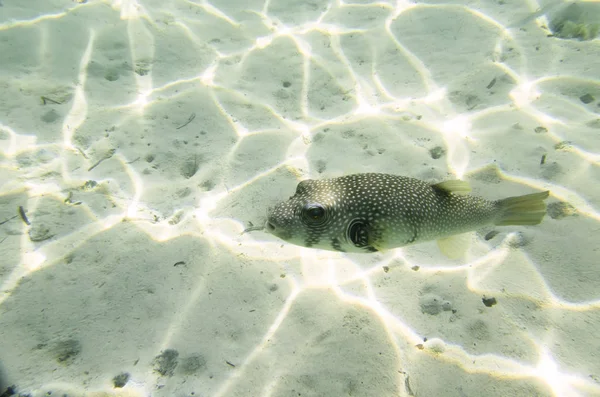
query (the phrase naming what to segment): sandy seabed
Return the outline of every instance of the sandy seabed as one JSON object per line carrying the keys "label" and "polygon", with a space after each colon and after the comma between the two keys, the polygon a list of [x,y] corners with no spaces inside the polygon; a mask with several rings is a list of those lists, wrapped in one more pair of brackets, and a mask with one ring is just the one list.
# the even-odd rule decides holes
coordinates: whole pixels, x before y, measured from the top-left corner
{"label": "sandy seabed", "polygon": [[[600,396],[600,232],[600,40],[594,38],[594,26],[571,22],[579,37],[558,37],[550,26],[567,3],[526,1],[313,1],[0,0],[0,394],[28,396],[378,396],[458,397],[473,396]],[[291,246],[261,231],[242,234],[243,229],[264,223],[267,208],[290,196],[299,180],[370,171],[400,174],[437,182],[455,177],[470,181],[477,195],[492,199],[550,189],[548,216],[540,226],[487,228],[474,233],[466,258],[453,261],[442,256],[433,242],[371,255],[336,253]],[[584,16],[594,15],[600,3],[585,2]]]}

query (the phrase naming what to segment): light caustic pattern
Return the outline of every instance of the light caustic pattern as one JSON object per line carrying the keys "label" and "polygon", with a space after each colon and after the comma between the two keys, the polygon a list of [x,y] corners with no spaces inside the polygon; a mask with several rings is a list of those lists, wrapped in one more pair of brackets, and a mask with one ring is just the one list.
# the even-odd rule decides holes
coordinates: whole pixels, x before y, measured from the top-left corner
{"label": "light caustic pattern", "polygon": [[[591,294],[600,276],[589,255],[598,229],[599,169],[600,48],[597,40],[584,42],[551,38],[544,10],[557,6],[529,1],[478,2],[479,10],[453,2],[367,1],[261,1],[239,2],[90,0],[40,3],[27,9],[9,4],[0,7],[1,79],[0,153],[1,180],[0,359],[9,381],[35,393],[62,390],[77,395],[112,387],[115,375],[127,373],[126,388],[111,391],[120,395],[213,395],[217,396],[350,395],[545,395],[568,396],[600,395],[600,343],[593,336],[600,323],[598,292]],[[431,245],[369,256],[352,256],[291,247],[261,233],[241,234],[247,222],[262,223],[268,206],[291,195],[297,179],[363,171],[405,173],[406,168],[419,173],[411,176],[441,180],[450,176],[474,180],[492,199],[537,188],[552,190],[556,213],[538,228],[503,234],[489,242],[476,238],[464,263],[451,263],[431,251]],[[482,296],[495,296],[499,303],[490,309],[481,304]]]}

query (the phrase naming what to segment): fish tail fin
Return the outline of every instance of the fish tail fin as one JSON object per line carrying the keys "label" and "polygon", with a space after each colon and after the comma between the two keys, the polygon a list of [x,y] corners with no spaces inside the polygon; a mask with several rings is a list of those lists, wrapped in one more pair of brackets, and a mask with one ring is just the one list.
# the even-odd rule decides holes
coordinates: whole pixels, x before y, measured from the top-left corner
{"label": "fish tail fin", "polygon": [[507,198],[497,201],[496,204],[501,211],[494,225],[502,226],[511,225],[537,225],[541,222],[546,213],[546,205],[543,201],[549,197],[549,191],[542,192]]}

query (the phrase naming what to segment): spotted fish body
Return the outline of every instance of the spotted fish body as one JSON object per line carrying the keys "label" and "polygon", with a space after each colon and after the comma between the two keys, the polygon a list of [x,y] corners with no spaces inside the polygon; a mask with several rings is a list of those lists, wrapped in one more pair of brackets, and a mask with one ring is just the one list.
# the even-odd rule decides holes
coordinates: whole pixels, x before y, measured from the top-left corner
{"label": "spotted fish body", "polygon": [[270,210],[265,227],[269,232],[286,241],[300,246],[347,252],[376,252],[430,240],[437,240],[474,230],[486,225],[532,225],[540,223],[545,213],[544,199],[548,197],[549,191],[495,201],[489,201],[479,197],[464,194],[469,185],[460,181],[449,181],[438,184],[432,184],[412,178],[387,174],[366,173],[321,180],[306,180],[299,183],[294,196]]}

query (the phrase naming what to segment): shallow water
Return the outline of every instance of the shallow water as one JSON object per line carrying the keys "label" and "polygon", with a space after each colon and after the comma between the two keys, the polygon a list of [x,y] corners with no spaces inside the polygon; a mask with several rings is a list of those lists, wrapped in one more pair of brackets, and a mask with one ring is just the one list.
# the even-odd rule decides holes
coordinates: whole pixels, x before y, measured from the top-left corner
{"label": "shallow water", "polygon": [[[600,20],[600,3],[493,1],[252,1],[115,0],[1,0],[0,11],[0,395],[141,396],[600,396],[600,299],[597,238],[600,219],[600,49],[595,21]],[[465,259],[449,260],[431,242],[373,255],[335,253],[292,246],[260,230],[241,232],[264,224],[267,209],[292,195],[299,180],[337,176],[357,172],[388,172],[437,182],[454,178],[468,179],[477,195],[492,199],[550,189],[547,219],[539,226],[485,228],[474,233]]]}

